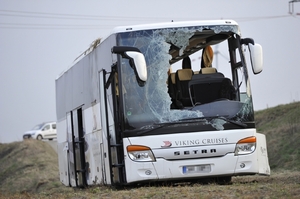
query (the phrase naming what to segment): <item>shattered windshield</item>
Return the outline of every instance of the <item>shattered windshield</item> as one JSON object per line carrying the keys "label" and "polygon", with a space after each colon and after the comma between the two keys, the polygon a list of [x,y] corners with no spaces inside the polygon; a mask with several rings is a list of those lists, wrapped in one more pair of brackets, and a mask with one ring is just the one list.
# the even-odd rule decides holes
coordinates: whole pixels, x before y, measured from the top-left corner
{"label": "shattered windshield", "polygon": [[[197,52],[201,50],[209,44],[213,45],[220,42],[212,39],[212,36],[220,33],[224,33],[222,39],[227,46],[227,39],[233,34],[239,34],[239,30],[237,26],[233,25],[214,26],[208,27],[206,26],[145,30],[123,33],[119,33],[117,37],[118,46],[130,46],[137,47],[144,55],[146,60],[148,77],[146,84],[142,88],[138,85],[134,71],[130,66],[128,60],[123,59],[119,69],[121,73],[119,89],[122,94],[123,112],[126,124],[128,129],[140,129],[151,128],[152,124],[175,122],[184,119],[209,117],[218,115],[233,118],[237,118],[242,121],[247,118],[252,110],[252,104],[250,90],[247,95],[245,88],[245,92],[238,92],[239,97],[236,97],[233,103],[219,101],[213,103],[198,104],[194,103],[190,106],[186,106],[179,108],[172,108],[172,101],[169,89],[168,80],[170,69],[185,57]],[[242,69],[239,72],[242,77],[238,78],[234,81],[241,81],[244,87],[249,86],[243,81],[248,81],[243,75],[248,72]],[[225,120],[215,122],[216,129],[221,130]],[[224,107],[235,110],[230,112],[226,111]],[[232,75],[228,73],[228,77],[232,82]],[[224,109],[224,114],[217,110]]]}

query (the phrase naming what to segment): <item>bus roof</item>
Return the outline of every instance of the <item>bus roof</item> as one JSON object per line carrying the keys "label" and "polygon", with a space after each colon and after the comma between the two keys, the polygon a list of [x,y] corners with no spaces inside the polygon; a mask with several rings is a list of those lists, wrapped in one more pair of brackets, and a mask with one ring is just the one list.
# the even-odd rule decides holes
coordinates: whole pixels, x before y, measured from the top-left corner
{"label": "bus roof", "polygon": [[148,24],[134,25],[122,26],[116,27],[112,30],[111,34],[118,33],[135,31],[142,30],[148,30],[155,29],[170,28],[183,27],[202,26],[208,26],[227,25],[239,25],[233,20],[204,20],[200,21],[186,21],[172,22],[158,23]]}

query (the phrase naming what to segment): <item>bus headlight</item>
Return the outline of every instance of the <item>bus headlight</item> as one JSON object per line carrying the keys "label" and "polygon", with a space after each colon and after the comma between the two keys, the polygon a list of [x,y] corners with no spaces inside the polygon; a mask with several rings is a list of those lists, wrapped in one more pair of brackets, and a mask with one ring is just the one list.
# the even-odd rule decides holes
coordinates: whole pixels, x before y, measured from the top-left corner
{"label": "bus headlight", "polygon": [[130,159],[137,162],[152,162],[156,161],[154,156],[150,148],[145,146],[135,145],[130,145],[128,146],[127,147],[127,152]]}
{"label": "bus headlight", "polygon": [[241,140],[237,143],[235,150],[235,154],[236,156],[238,155],[242,155],[249,154],[254,152],[256,148],[256,137],[252,136],[253,137],[249,137]]}

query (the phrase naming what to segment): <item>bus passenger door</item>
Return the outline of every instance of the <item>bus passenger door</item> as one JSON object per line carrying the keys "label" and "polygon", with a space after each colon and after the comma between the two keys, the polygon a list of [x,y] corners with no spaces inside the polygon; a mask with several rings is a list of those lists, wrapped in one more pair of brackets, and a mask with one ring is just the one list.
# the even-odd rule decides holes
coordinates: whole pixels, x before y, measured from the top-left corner
{"label": "bus passenger door", "polygon": [[103,183],[106,184],[110,185],[111,184],[112,176],[112,171],[110,155],[110,134],[109,129],[108,112],[107,108],[108,104],[106,95],[105,86],[105,71],[101,70],[99,73],[99,93],[100,111],[100,115],[102,126],[102,138],[103,144],[101,145],[102,157],[102,161],[101,159],[103,178]]}
{"label": "bus passenger door", "polygon": [[85,151],[85,145],[84,132],[83,123],[82,108],[81,108],[74,110],[67,114],[68,143],[69,153],[69,178],[70,186],[75,187],[83,187],[87,185],[86,180],[86,174]]}

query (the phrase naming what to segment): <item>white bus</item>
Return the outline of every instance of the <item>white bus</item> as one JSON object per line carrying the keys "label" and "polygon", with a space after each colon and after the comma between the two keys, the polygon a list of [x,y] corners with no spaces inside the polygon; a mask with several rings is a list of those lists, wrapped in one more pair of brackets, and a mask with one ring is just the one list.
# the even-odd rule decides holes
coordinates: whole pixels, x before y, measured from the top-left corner
{"label": "white bus", "polygon": [[[252,65],[253,72],[258,75],[262,70],[262,48],[250,38],[242,38],[238,24],[231,20],[214,20],[212,21],[198,21],[176,22],[120,27],[115,28],[108,37],[95,43],[75,64],[56,79],[57,138],[60,180],[65,186],[80,187],[99,184],[114,186],[154,182],[200,180],[204,178],[212,178],[222,182],[230,182],[232,176],[257,174],[270,175],[265,135],[256,132],[253,105],[246,60]],[[221,64],[217,57],[222,50],[226,62]],[[183,63],[192,64],[191,68],[180,69]],[[190,58],[191,62],[181,61]],[[199,64],[194,61],[200,58]]]}

